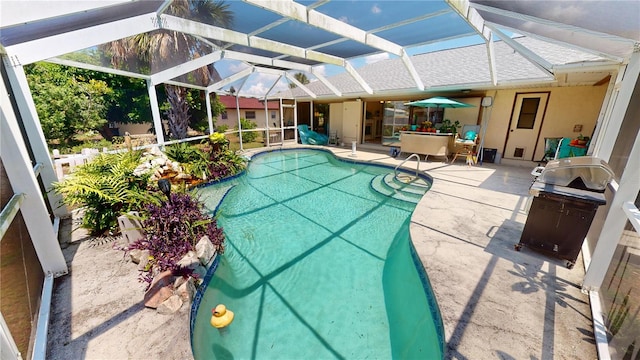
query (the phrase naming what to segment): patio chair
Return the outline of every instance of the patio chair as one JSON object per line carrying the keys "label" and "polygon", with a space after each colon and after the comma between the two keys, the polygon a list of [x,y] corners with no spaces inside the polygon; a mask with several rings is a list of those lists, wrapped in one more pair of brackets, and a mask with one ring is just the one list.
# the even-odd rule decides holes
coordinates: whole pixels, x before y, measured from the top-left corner
{"label": "patio chair", "polygon": [[588,145],[584,146],[574,146],[570,144],[572,139],[568,137],[563,137],[559,142],[555,155],[554,159],[558,159],[572,157],[581,156],[585,156],[587,151]]}
{"label": "patio chair", "polygon": [[330,131],[330,134],[328,140],[328,145],[336,145],[338,144],[338,140],[337,131]]}
{"label": "patio chair", "polygon": [[465,156],[466,161],[467,165],[471,166],[476,163],[475,149],[478,144],[478,142],[480,127],[479,125],[464,125],[461,133],[456,133],[456,138],[454,142],[455,148],[455,154],[453,158],[452,163],[460,156]]}

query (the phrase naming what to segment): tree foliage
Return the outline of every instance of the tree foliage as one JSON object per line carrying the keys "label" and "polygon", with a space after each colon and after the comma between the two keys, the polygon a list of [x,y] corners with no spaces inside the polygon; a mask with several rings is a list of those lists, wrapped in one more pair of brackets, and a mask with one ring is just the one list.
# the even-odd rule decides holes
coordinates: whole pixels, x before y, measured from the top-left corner
{"label": "tree foliage", "polygon": [[[117,68],[129,70],[134,69],[146,69],[152,73],[164,70],[174,66],[182,62],[187,61],[206,55],[214,50],[209,43],[185,33],[161,29],[152,32],[141,34],[112,42],[103,47],[104,51],[110,55],[112,64]],[[229,9],[229,5],[223,1],[201,0],[175,0],[167,10],[168,14],[185,18],[191,18],[209,24],[225,28],[229,28],[233,20],[233,14]],[[184,109],[189,105],[186,97],[189,92],[174,85],[164,85],[171,108],[167,113],[172,138],[181,139],[186,137],[186,129],[190,122],[190,113]],[[212,65],[208,65],[190,73],[179,76],[174,80],[206,86],[212,81],[220,81],[220,76]]]}
{"label": "tree foliage", "polygon": [[108,98],[113,92],[106,82],[89,77],[86,73],[73,68],[50,63],[39,62],[25,66],[25,71],[45,137],[50,142],[55,141],[69,145],[74,142],[75,136],[93,130],[100,130],[107,121],[106,117]]}
{"label": "tree foliage", "polygon": [[[310,82],[308,78],[305,73],[299,72],[295,74],[294,73],[294,78],[299,82],[304,85],[309,83]],[[294,83],[290,83],[289,86],[291,88],[295,88],[298,86]]]}

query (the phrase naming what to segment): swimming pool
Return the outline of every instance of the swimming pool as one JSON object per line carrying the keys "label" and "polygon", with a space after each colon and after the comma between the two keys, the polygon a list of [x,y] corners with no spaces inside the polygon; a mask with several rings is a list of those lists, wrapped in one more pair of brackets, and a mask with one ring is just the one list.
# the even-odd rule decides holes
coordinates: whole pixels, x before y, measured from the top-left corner
{"label": "swimming pool", "polygon": [[[315,358],[443,358],[442,322],[424,271],[410,244],[409,221],[416,204],[381,195],[373,189],[372,182],[391,172],[389,168],[368,164],[340,161],[324,150],[283,150],[254,155],[245,174],[229,181],[200,189],[199,193],[209,208],[214,208],[223,196],[217,212],[218,222],[226,234],[226,249],[204,291],[193,304],[200,307],[192,323],[192,347],[196,359],[240,359],[257,358],[290,359]],[[221,302],[236,314],[233,323],[220,331],[209,324],[211,309]]]}

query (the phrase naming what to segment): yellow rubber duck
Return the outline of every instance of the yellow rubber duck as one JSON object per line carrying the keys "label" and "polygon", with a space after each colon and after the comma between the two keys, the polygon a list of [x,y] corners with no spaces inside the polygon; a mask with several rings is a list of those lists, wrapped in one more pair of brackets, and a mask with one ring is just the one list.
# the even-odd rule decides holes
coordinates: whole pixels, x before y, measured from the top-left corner
{"label": "yellow rubber duck", "polygon": [[218,328],[222,328],[227,326],[233,321],[234,317],[234,313],[226,308],[226,306],[222,304],[218,304],[212,311],[212,316],[210,322],[211,326]]}

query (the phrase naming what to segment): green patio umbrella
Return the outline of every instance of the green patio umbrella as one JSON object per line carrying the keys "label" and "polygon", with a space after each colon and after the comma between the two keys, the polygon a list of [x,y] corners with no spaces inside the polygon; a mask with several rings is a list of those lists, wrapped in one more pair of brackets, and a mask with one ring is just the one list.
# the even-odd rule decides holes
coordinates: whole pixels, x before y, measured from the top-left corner
{"label": "green patio umbrella", "polygon": [[433,97],[427,99],[405,103],[404,105],[429,108],[433,107],[436,108],[457,108],[474,107],[474,105],[463,103],[443,97]]}
{"label": "green patio umbrella", "polygon": [[441,97],[437,96],[439,97],[434,97],[417,101],[410,102],[403,104],[405,105],[418,107],[429,108],[436,108],[436,115],[439,108],[457,108],[476,107],[473,105],[462,103],[445,97]]}

